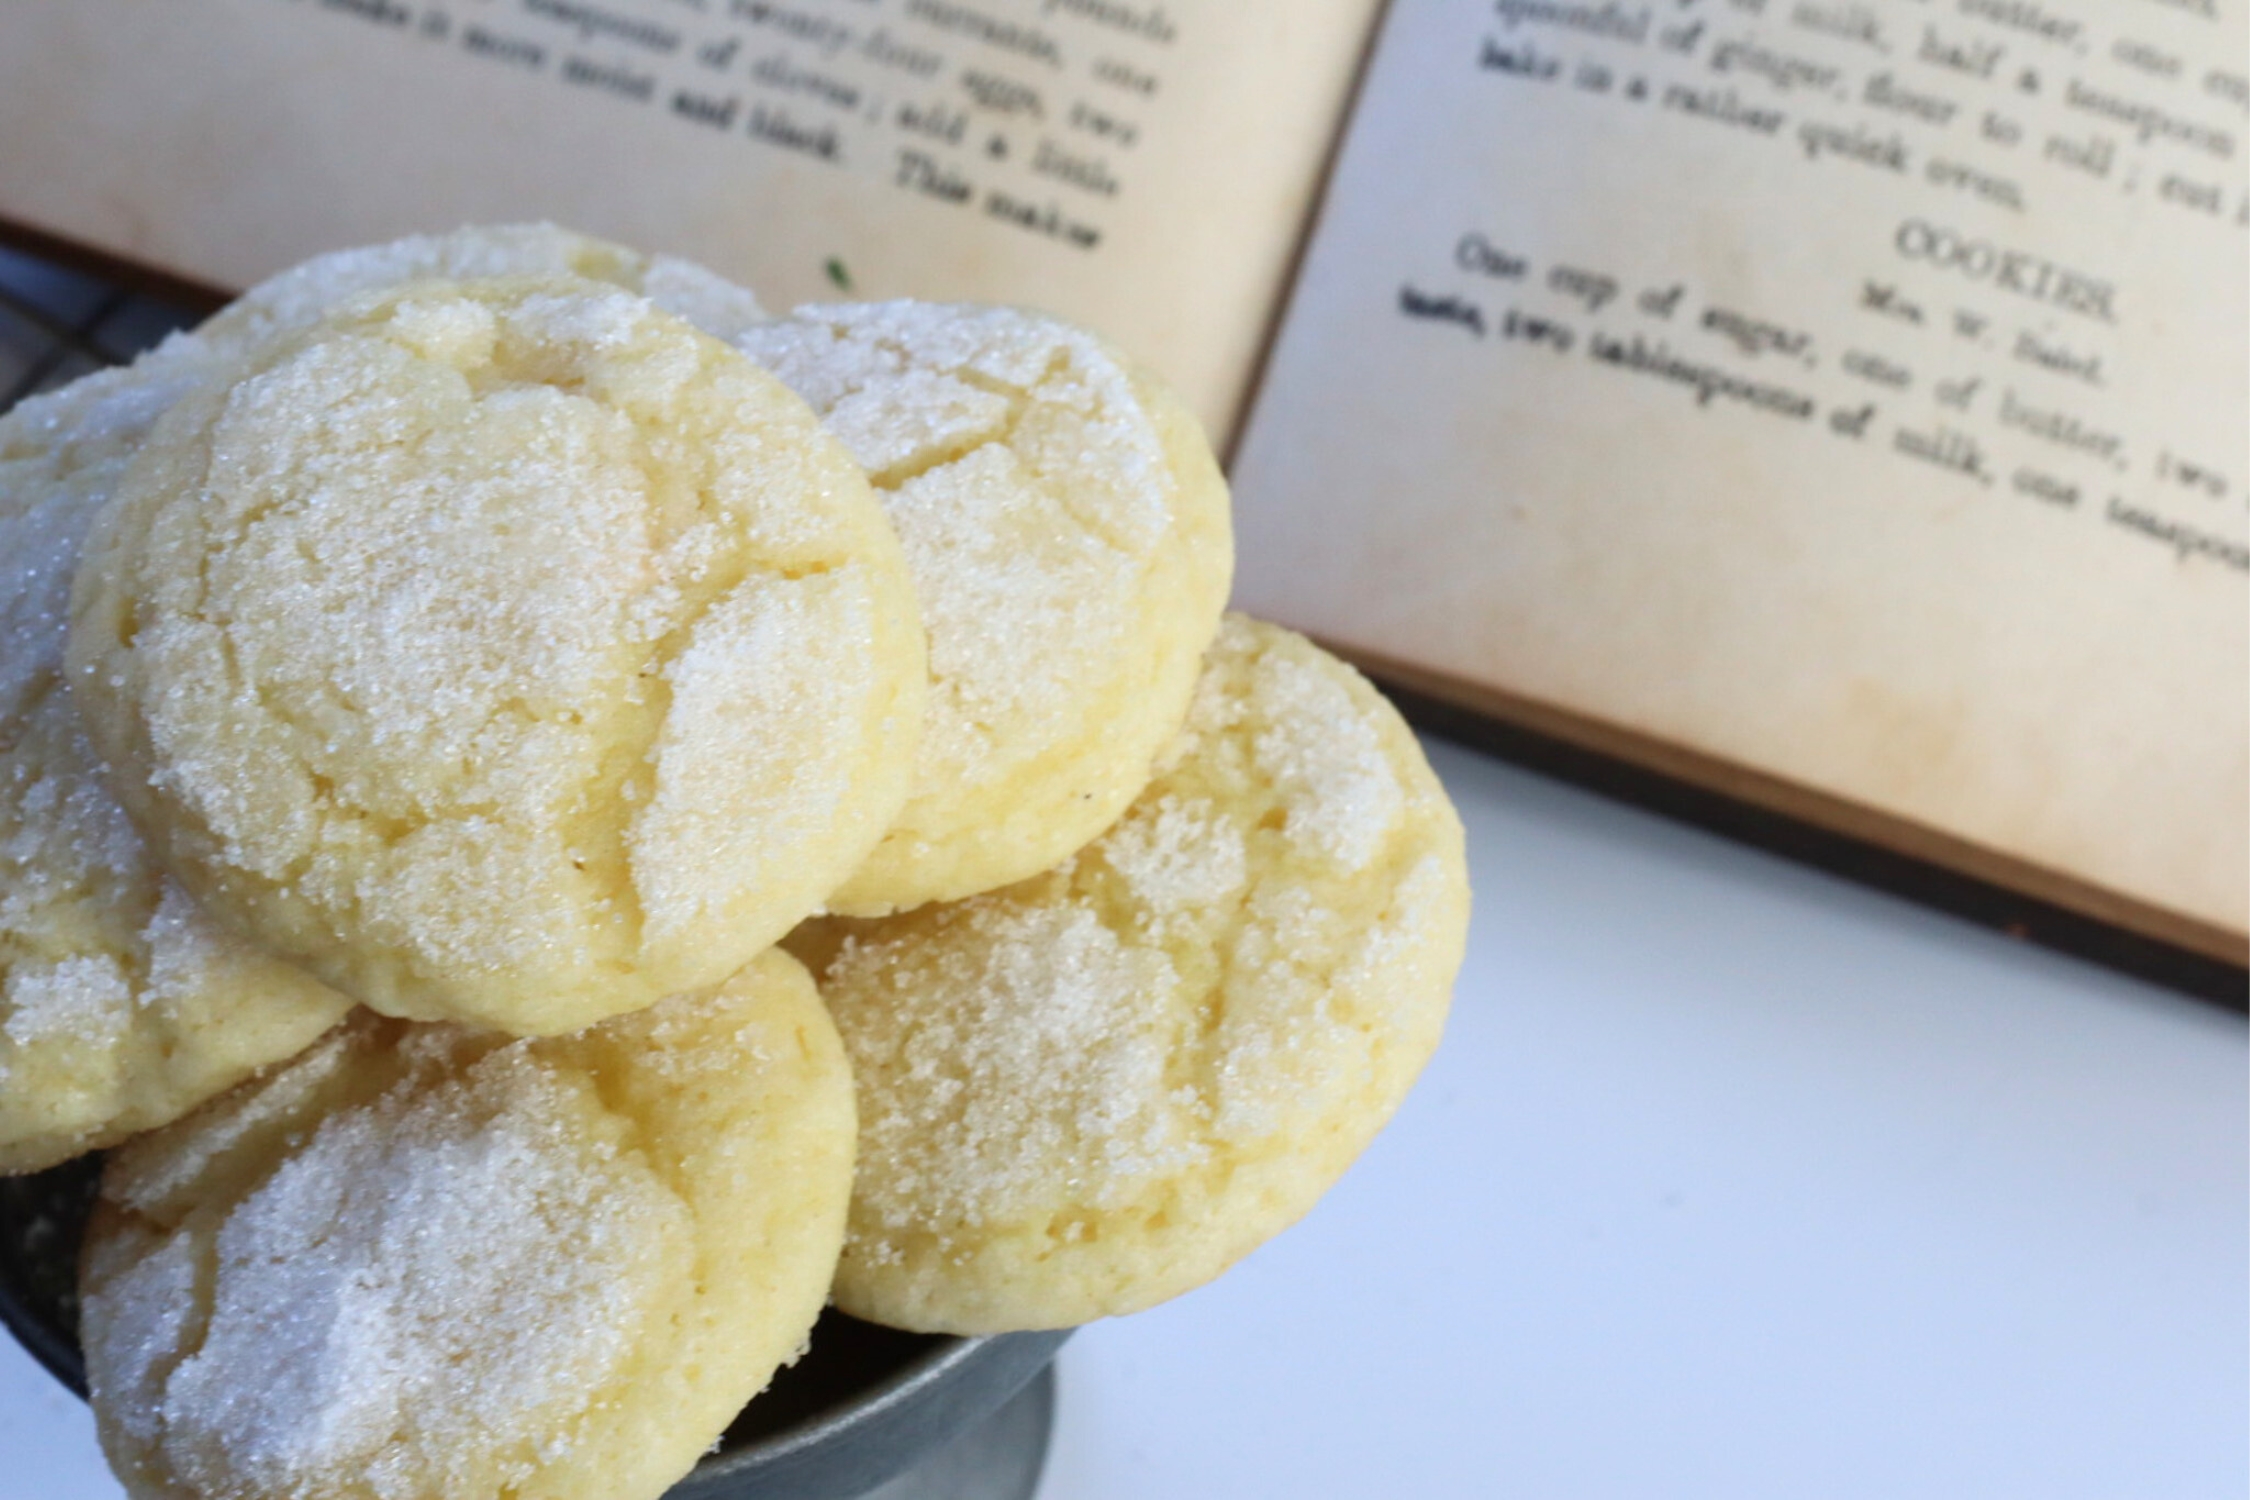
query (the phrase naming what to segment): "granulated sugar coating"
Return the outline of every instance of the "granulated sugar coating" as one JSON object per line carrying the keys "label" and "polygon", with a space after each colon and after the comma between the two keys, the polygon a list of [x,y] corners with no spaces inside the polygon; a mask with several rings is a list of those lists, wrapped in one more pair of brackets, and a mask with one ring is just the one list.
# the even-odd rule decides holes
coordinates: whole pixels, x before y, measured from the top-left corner
{"label": "granulated sugar coating", "polygon": [[352,296],[422,279],[464,280],[511,276],[574,275],[636,291],[708,334],[726,341],[766,318],[753,294],[699,265],[667,255],[650,255],[544,223],[470,227],[318,255],[259,283],[198,327],[195,336],[215,353],[232,358],[249,354],[262,341],[312,325],[336,304]]}
{"label": "granulated sugar coating", "polygon": [[0,869],[0,1174],[35,1170],[169,1121],[264,1066],[293,1055],[342,1017],[348,1002],[307,975],[251,947],[212,923],[159,868],[102,782],[97,757],[81,731],[63,677],[69,587],[85,533],[153,422],[183,393],[207,379],[210,362],[192,339],[176,339],[129,368],[93,375],[64,390],[24,402],[0,419]]}
{"label": "granulated sugar coating", "polygon": [[897,302],[809,308],[750,330],[736,342],[809,400],[867,470],[902,540],[918,586],[929,643],[932,702],[910,800],[876,853],[828,903],[831,911],[873,915],[995,888],[1052,867],[1112,823],[1146,782],[1152,760],[1177,730],[1229,588],[1232,560],[1227,490],[1200,430],[1173,393],[1093,336],[1049,317],[1007,309]]}
{"label": "granulated sugar coating", "polygon": [[814,967],[855,1067],[862,1116],[861,1165],[835,1300],[852,1314],[909,1329],[979,1333],[1065,1325],[1140,1309],[1201,1284],[1302,1215],[1388,1120],[1436,1044],[1466,938],[1467,894],[1462,831],[1444,793],[1399,717],[1356,673],[1291,633],[1230,615],[1205,665],[1189,719],[1151,784],[1120,821],[1060,870],[986,895],[871,922],[825,918],[789,942]]}
{"label": "granulated sugar coating", "polygon": [[717,991],[682,997],[567,1038],[515,1042],[450,1026],[412,1028],[365,1015],[298,1061],[112,1156],[87,1243],[83,1337],[100,1436],[119,1478],[136,1498],[448,1500],[649,1500],[679,1478],[803,1342],[823,1304],[848,1202],[854,1131],[850,1080],[839,1042],[802,967],[772,952]]}
{"label": "granulated sugar coating", "polygon": [[230,387],[189,394],[159,425],[88,544],[73,602],[70,684],[135,819],[188,890],[222,919],[387,1015],[471,1021],[526,1035],[563,1032],[723,977],[807,915],[866,856],[904,799],[926,691],[922,639],[904,557],[857,468],[801,401],[740,355],[624,291],[575,279],[424,282],[349,302],[305,334],[265,349]]}

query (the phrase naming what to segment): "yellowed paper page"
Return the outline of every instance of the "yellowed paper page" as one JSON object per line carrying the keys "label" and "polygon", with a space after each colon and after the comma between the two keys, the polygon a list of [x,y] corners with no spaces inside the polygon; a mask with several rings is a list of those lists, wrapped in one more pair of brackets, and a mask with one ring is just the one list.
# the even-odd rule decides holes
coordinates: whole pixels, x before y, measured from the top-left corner
{"label": "yellowed paper page", "polygon": [[2250,221],[2243,153],[2250,102],[2243,0],[1401,0],[1393,7],[1237,465],[1242,603],[1369,654],[1715,762],[2174,914],[2239,961],[2250,894]]}
{"label": "yellowed paper page", "polygon": [[0,216],[221,287],[238,287],[316,251],[468,222],[539,218],[698,259],[748,282],[775,308],[821,297],[906,295],[1033,304],[1103,330],[1180,385],[1214,434],[1225,436],[1263,342],[1376,7],[1376,0],[1300,0],[1284,8],[1205,0],[514,0],[10,0],[0,11]]}

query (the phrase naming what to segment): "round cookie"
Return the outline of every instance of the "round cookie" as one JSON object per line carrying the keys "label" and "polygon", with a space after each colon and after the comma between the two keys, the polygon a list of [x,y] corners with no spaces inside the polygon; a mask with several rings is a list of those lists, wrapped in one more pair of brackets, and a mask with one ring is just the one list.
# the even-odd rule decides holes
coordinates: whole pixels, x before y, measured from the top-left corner
{"label": "round cookie", "polygon": [[834,1298],[853,1315],[914,1330],[980,1333],[1067,1325],[1143,1308],[1202,1284],[1306,1212],[1388,1120],[1436,1044],[1466,938],[1467,896],[1462,830],[1443,791],[1398,715],[1355,672],[1289,632],[1230,615],[1204,669],[1189,720],[1152,783],[1119,822],[1062,869],[992,894],[876,921],[821,920],[790,939],[815,970],[853,1062],[862,1122],[859,1175]]}
{"label": "round cookie", "polygon": [[807,308],[744,333],[736,343],[805,396],[866,470],[903,542],[915,576],[929,641],[931,703],[909,803],[869,860],[828,902],[830,911],[872,916],[991,889],[1051,868],[1112,823],[1147,781],[1153,760],[1178,729],[1230,586],[1232,554],[1227,488],[1199,427],[1175,394],[1093,335],[1046,316],[1012,309],[895,302]]}
{"label": "round cookie", "polygon": [[628,292],[586,281],[420,282],[348,303],[301,336],[262,348],[229,387],[187,395],[161,421],[89,538],[73,599],[69,662],[80,711],[134,820],[189,891],[219,918],[383,1013],[540,1034],[567,1031],[725,977],[810,912],[871,850],[904,798],[926,690],[922,640],[904,557],[857,468],[799,400],[745,358]]}
{"label": "round cookie", "polygon": [[81,1282],[88,1381],[103,1449],[137,1500],[442,1496],[449,1500],[651,1500],[683,1475],[805,1340],[825,1300],[849,1193],[855,1131],[850,1079],[838,1040],[802,967],[773,951],[721,986],[562,1038],[516,1041],[455,1026],[411,1026],[365,1014],[297,1061],[112,1156],[88,1235]]}
{"label": "round cookie", "polygon": [[192,339],[175,339],[128,368],[98,373],[0,415],[0,1174],[36,1170],[168,1122],[262,1067],[294,1055],[343,1017],[349,1002],[302,971],[266,955],[212,922],[160,869],[103,783],[98,758],[81,731],[63,672],[69,589],[84,535],[155,419],[182,393],[209,379],[208,362]]}
{"label": "round cookie", "polygon": [[259,283],[198,326],[195,336],[221,357],[239,358],[270,338],[310,326],[345,298],[421,279],[465,280],[509,276],[574,275],[635,291],[714,337],[728,340],[767,318],[753,294],[697,264],[665,254],[650,255],[544,223],[467,227],[317,255]]}

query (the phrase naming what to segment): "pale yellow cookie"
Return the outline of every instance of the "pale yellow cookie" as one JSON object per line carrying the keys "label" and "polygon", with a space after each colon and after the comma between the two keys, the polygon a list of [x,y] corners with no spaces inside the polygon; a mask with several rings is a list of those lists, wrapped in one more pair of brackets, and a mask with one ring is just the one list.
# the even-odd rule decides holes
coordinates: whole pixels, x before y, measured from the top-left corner
{"label": "pale yellow cookie", "polygon": [[70,580],[88,527],[155,419],[182,393],[209,379],[209,362],[191,339],[176,339],[129,368],[97,374],[0,415],[0,1174],[36,1170],[171,1120],[262,1067],[295,1054],[341,1018],[349,1003],[302,971],[266,955],[215,925],[161,871],[105,787],[62,680]]}
{"label": "pale yellow cookie", "polygon": [[908,1329],[978,1333],[1069,1325],[1142,1308],[1200,1285],[1304,1214],[1388,1120],[1437,1042],[1466,935],[1467,889],[1460,823],[1405,724],[1362,678],[1296,635],[1230,615],[1207,662],[1187,726],[1153,781],[1122,819],[1062,869],[986,896],[875,921],[823,919],[790,940],[814,967],[853,1062],[862,1121],[861,1164],[835,1300],[848,1313]]}
{"label": "pale yellow cookie", "polygon": [[876,843],[904,798],[926,690],[921,631],[902,553],[858,470],[800,400],[742,356],[634,295],[580,279],[417,283],[348,303],[302,335],[264,348],[226,389],[189,394],[160,423],[88,541],[73,600],[70,682],[127,807],[175,875],[213,914],[383,1013],[541,1034],[567,1031],[726,976],[816,907]]}
{"label": "pale yellow cookie", "polygon": [[1173,392],[1094,336],[1050,317],[1012,309],[895,302],[807,308],[744,333],[736,342],[806,397],[866,469],[903,541],[916,580],[929,641],[931,705],[910,801],[871,858],[829,902],[830,911],[869,916],[992,889],[1050,868],[1111,824],[1146,783],[1153,760],[1177,730],[1231,584],[1232,551],[1227,488],[1199,427]]}
{"label": "pale yellow cookie", "polygon": [[460,280],[532,275],[575,275],[638,292],[712,336],[730,340],[767,317],[751,292],[694,263],[664,254],[651,255],[544,223],[467,227],[317,255],[259,283],[196,328],[196,335],[215,355],[240,358],[265,340],[310,326],[336,304],[351,296],[422,279]]}
{"label": "pale yellow cookie", "polygon": [[839,1043],[801,966],[774,951],[721,986],[563,1038],[523,1040],[363,1016],[294,1063],[111,1157],[84,1252],[82,1338],[99,1435],[113,1468],[136,1500],[651,1500],[682,1476],[806,1338],[824,1302],[848,1203],[855,1131],[850,1081]]}

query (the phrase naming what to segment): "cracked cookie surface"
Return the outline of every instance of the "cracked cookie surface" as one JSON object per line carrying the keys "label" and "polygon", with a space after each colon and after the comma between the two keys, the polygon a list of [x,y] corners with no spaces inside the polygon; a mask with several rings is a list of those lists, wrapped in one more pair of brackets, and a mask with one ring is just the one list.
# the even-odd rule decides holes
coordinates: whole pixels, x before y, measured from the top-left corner
{"label": "cracked cookie surface", "polygon": [[1229,615],[1203,669],[1187,724],[1125,817],[1061,869],[990,894],[878,920],[821,919],[792,936],[789,946],[812,966],[853,1061],[862,1117],[861,1159],[835,1301],[853,1315],[905,1328],[970,1334],[1070,1325],[1142,1308],[1202,1284],[1306,1212],[1389,1119],[1436,1044],[1465,942],[1468,900],[1462,830],[1443,791],[1399,716],[1351,669],[1289,632]]}
{"label": "cracked cookie surface", "polygon": [[231,359],[249,354],[261,342],[312,325],[332,307],[351,296],[423,279],[467,280],[509,276],[573,275],[635,291],[713,337],[730,340],[767,317],[751,292],[697,264],[664,254],[648,254],[545,223],[466,227],[316,255],[253,286],[197,327],[194,337],[214,354]]}
{"label": "cracked cookie surface", "polygon": [[117,1474],[135,1500],[504,1500],[651,1500],[682,1476],[806,1338],[825,1300],[848,1197],[855,1134],[850,1080],[840,1044],[802,967],[772,951],[723,985],[564,1037],[516,1041],[455,1026],[412,1026],[363,1013],[297,1060],[110,1157],[85,1250],[83,1336],[99,1436]]}
{"label": "cracked cookie surface", "polygon": [[63,675],[70,583],[86,532],[156,419],[181,395],[211,378],[210,362],[192,339],[176,339],[127,368],[99,373],[0,415],[0,865],[0,1173],[33,1171],[169,1121],[263,1067],[297,1053],[342,1017],[349,1002],[302,971],[262,952],[211,921],[162,871],[103,782],[99,759],[82,732]]}
{"label": "cracked cookie surface", "polygon": [[745,358],[628,292],[580,280],[423,282],[347,302],[304,333],[264,347],[227,387],[188,394],[161,421],[88,541],[72,602],[69,681],[128,811],[181,883],[218,917],[383,1013],[539,1034],[563,1032],[724,977],[814,909],[875,845],[904,798],[927,685],[913,591],[897,541],[857,469],[800,400]]}
{"label": "cracked cookie surface", "polygon": [[829,901],[829,910],[870,916],[995,888],[1051,868],[1112,823],[1147,781],[1153,759],[1177,730],[1230,587],[1232,558],[1227,489],[1199,427],[1174,394],[1095,336],[1051,317],[1007,308],[891,302],[802,308],[735,340],[808,400],[865,469],[901,538],[916,582],[929,641],[931,700],[909,802],[872,856]]}

